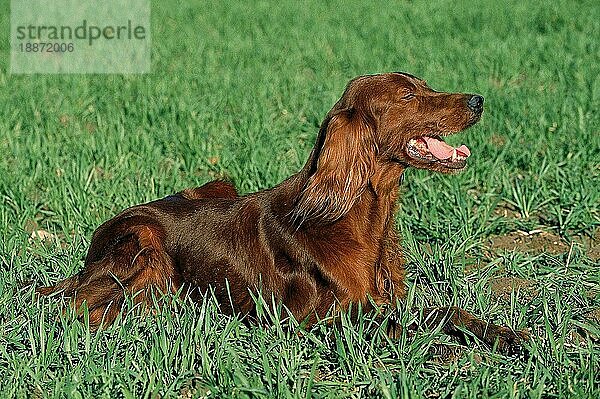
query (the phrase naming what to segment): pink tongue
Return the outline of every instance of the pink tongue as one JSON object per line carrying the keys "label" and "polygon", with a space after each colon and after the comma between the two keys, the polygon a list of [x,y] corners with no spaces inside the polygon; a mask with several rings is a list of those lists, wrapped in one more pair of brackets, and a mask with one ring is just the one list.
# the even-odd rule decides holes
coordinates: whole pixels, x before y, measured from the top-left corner
{"label": "pink tongue", "polygon": [[458,154],[459,153],[460,153],[466,157],[469,157],[471,153],[470,152],[469,148],[466,145],[462,145],[456,149]]}
{"label": "pink tongue", "polygon": [[[422,139],[424,139],[431,154],[438,159],[444,160],[445,159],[451,158],[455,148],[451,146],[440,140],[426,136]],[[464,145],[459,146],[461,147],[456,148],[457,153],[467,157],[470,155],[470,150]]]}

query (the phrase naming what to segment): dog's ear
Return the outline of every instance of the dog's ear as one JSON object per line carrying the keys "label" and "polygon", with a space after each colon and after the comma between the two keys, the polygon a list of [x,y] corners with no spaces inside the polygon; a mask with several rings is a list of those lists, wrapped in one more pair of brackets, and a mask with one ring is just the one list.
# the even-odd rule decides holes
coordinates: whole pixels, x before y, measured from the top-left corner
{"label": "dog's ear", "polygon": [[316,222],[332,222],[344,216],[351,208],[357,199],[367,186],[369,178],[373,170],[375,151],[375,146],[373,138],[373,130],[359,113],[350,108],[339,110],[334,110],[330,113],[322,124],[312,156],[311,174],[294,210],[296,223],[301,224],[307,221]]}

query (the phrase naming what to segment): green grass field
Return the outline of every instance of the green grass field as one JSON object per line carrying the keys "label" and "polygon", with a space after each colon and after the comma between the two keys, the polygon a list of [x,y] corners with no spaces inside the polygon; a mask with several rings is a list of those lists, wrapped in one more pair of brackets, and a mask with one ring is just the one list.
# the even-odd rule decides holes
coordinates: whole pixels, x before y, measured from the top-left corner
{"label": "green grass field", "polygon": [[[8,75],[9,4],[2,0],[0,54],[0,397],[207,398],[279,397],[574,398],[600,398],[600,22],[600,8],[595,1],[487,1],[477,2],[281,2],[217,2],[197,5],[172,1],[154,2],[152,10],[153,73],[142,75]],[[468,144],[473,153],[468,171],[451,177],[411,169],[405,175],[398,218],[408,269],[408,308],[453,304],[512,328],[528,328],[533,336],[529,359],[505,358],[475,341],[452,359],[438,358],[429,348],[448,339],[434,331],[390,342],[366,314],[361,324],[324,325],[297,335],[284,319],[270,327],[245,325],[238,319],[219,314],[212,302],[146,316],[130,313],[110,328],[96,333],[60,310],[59,303],[35,296],[33,287],[54,282],[79,270],[94,228],[124,208],[225,176],[243,193],[271,187],[299,169],[308,156],[322,118],[340,96],[347,81],[358,74],[405,70],[426,79],[433,89],[482,93],[487,101],[482,122],[449,142]]]}

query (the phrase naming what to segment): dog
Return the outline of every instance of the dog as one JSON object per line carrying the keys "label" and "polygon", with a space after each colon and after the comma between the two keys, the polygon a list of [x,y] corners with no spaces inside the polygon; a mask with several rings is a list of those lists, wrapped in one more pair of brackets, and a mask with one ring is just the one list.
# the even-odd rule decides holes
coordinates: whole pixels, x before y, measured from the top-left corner
{"label": "dog", "polygon": [[[359,76],[350,81],[341,97],[325,117],[308,160],[300,171],[273,188],[243,196],[227,181],[214,181],[146,204],[130,207],[95,230],[82,272],[52,286],[37,289],[44,295],[60,292],[71,298],[76,309],[86,303],[92,328],[111,324],[118,315],[127,295],[132,295],[135,303],[151,303],[152,293],[185,293],[198,301],[210,291],[214,295],[224,313],[255,314],[257,294],[273,298],[307,326],[326,316],[331,309],[346,310],[353,304],[360,305],[365,311],[382,305],[393,308],[406,297],[404,263],[394,220],[403,172],[410,167],[445,173],[457,173],[465,168],[471,151],[464,144],[456,148],[443,142],[444,137],[464,130],[478,122],[483,112],[484,97],[476,94],[449,93],[434,91],[422,80],[405,72]],[[423,309],[428,325],[440,325],[445,333],[458,336],[471,334],[502,352],[510,354],[518,351],[528,334],[483,321],[456,306]]]}

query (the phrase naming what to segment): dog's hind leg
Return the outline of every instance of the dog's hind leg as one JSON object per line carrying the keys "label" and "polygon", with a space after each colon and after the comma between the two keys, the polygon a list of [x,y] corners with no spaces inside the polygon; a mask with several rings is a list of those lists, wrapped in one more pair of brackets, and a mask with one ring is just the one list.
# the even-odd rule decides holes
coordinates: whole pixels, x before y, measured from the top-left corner
{"label": "dog's hind leg", "polygon": [[180,279],[175,270],[173,261],[163,247],[163,235],[160,227],[150,221],[144,216],[133,216],[124,218],[117,217],[101,227],[94,235],[91,247],[86,260],[84,269],[78,274],[60,282],[53,286],[37,288],[37,292],[44,295],[49,295],[56,292],[62,292],[64,296],[70,298],[78,313],[82,316],[82,304],[87,304],[90,327],[96,328],[103,324],[108,325],[112,323],[120,312],[125,300],[125,295],[132,295],[134,303],[152,303],[152,292],[157,295],[177,291],[181,283]]}

